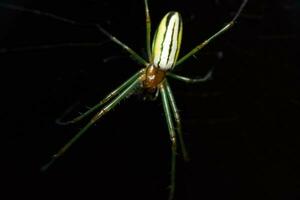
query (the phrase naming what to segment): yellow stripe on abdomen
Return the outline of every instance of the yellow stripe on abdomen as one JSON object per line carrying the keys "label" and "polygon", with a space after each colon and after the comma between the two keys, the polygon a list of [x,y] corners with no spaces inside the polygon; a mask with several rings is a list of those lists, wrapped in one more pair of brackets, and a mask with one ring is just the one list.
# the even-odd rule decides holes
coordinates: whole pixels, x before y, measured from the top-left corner
{"label": "yellow stripe on abdomen", "polygon": [[154,66],[166,71],[172,68],[175,64],[177,60],[179,53],[181,43],[182,33],[182,20],[180,14],[177,12],[170,12],[165,15],[161,21],[154,37],[153,44],[153,53],[152,51],[153,58],[153,62]]}

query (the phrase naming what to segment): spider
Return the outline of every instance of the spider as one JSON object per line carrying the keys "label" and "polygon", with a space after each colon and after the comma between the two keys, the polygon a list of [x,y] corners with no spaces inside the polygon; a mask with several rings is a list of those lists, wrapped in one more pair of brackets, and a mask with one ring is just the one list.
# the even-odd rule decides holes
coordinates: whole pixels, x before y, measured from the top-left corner
{"label": "spider", "polygon": [[[209,71],[203,78],[194,79],[171,73],[174,68],[181,64],[223,33],[230,29],[234,24],[247,3],[247,0],[243,0],[239,8],[231,21],[210,37],[195,47],[185,55],[178,59],[182,37],[182,19],[180,13],[175,11],[168,12],[162,19],[155,33],[151,43],[151,23],[148,5],[148,0],[144,0],[146,21],[146,42],[147,60],[146,60],[125,44],[108,32],[102,26],[95,24],[96,28],[105,35],[112,41],[124,49],[136,62],[144,67],[137,72],[127,80],[114,90],[98,103],[84,113],[69,121],[62,121],[62,119],[58,119],[57,123],[64,124],[69,124],[74,123],[82,119],[99,110],[81,130],[57,152],[47,164],[42,167],[42,171],[47,170],[57,158],[61,157],[70,147],[77,140],[95,123],[107,113],[113,109],[119,102],[128,97],[138,90],[142,90],[151,95],[155,100],[160,94],[170,138],[172,151],[169,200],[174,199],[175,187],[175,172],[176,168],[177,138],[179,143],[184,160],[188,160],[188,154],[183,139],[181,128],[181,122],[179,112],[172,91],[168,82],[168,78],[171,78],[188,83],[195,83],[204,82],[210,79],[213,70]],[[52,18],[73,24],[81,24],[79,23],[50,13],[38,12],[40,11],[4,4],[0,4],[2,6],[13,9],[20,10],[46,16]]]}

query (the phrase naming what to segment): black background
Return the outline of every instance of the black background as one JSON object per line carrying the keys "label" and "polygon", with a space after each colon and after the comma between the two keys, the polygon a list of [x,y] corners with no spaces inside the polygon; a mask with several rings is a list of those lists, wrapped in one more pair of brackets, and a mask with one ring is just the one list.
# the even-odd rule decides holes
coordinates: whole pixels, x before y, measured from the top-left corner
{"label": "black background", "polygon": [[[85,121],[69,126],[58,126],[54,120],[71,105],[78,103],[75,111],[84,111],[85,106],[91,106],[120,84],[140,68],[120,47],[111,42],[93,27],[73,25],[38,15],[0,7],[0,28],[1,98],[1,148],[1,161],[3,190],[10,191],[10,195],[20,194],[24,196],[38,197],[96,199],[167,199],[169,179],[170,143],[160,100],[154,102],[144,101],[140,93],[125,100],[87,132],[73,147],[44,174],[39,171],[41,166],[87,122]],[[295,1],[249,1],[234,28],[217,39],[179,68],[177,73],[193,77],[205,75],[208,70],[214,67],[213,79],[207,83],[192,85],[170,80],[171,85],[181,112],[185,141],[191,156],[190,163],[184,163],[178,154],[177,185],[176,199],[299,199],[299,157],[300,71],[296,63],[296,53],[299,30],[299,4]],[[145,56],[145,30],[144,5],[142,0],[112,1],[83,0],[79,1],[0,1],[48,12],[84,23],[97,23],[141,54]],[[149,2],[153,31],[164,14],[171,10],[177,10],[182,14],[184,25],[181,56],[210,36],[231,19],[241,2],[236,0],[202,1],[153,0]],[[103,43],[97,46],[62,47],[41,49],[32,47],[43,45],[70,43]]]}

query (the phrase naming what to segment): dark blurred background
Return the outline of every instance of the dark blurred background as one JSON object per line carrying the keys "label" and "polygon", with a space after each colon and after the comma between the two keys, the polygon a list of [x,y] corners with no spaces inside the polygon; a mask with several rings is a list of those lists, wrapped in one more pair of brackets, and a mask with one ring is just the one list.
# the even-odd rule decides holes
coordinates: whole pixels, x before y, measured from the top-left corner
{"label": "dark blurred background", "polygon": [[[65,126],[56,125],[55,120],[69,107],[75,104],[74,113],[81,112],[94,104],[142,67],[129,58],[127,53],[109,40],[93,27],[73,25],[47,17],[0,6],[0,28],[1,103],[1,167],[3,186],[1,190],[10,191],[11,197],[15,194],[31,197],[44,198],[49,196],[54,198],[109,199],[167,199],[168,192],[170,160],[170,142],[160,100],[152,102],[143,100],[140,93],[125,100],[87,132],[74,146],[45,173],[39,171],[41,166],[86,123],[88,119],[73,125]],[[179,74],[194,77],[204,76],[213,66],[213,80],[204,83],[192,85],[170,80],[171,85],[181,114],[184,136],[192,160],[188,163],[184,163],[179,153],[178,158],[176,199],[194,200],[209,199],[300,199],[299,159],[300,69],[296,62],[296,52],[298,45],[300,3],[295,0],[277,1],[249,1],[233,29],[221,36],[175,71]],[[100,24],[122,41],[144,56],[145,52],[145,28],[144,5],[142,0],[111,1],[82,0],[74,1],[0,0],[6,3],[47,12],[83,23]],[[175,0],[153,1],[149,1],[153,33],[163,15],[170,10],[177,10],[182,14],[184,25],[181,56],[217,31],[231,19],[240,5],[240,0],[223,0],[183,1]],[[33,48],[43,45],[88,43],[97,44],[93,46],[66,46],[51,48]]]}

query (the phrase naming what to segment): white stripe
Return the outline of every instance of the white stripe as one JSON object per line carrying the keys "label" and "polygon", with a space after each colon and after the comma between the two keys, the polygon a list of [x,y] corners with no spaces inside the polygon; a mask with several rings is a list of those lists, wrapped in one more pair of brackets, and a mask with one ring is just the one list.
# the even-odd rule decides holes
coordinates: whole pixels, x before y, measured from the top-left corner
{"label": "white stripe", "polygon": [[[170,66],[170,61],[168,64],[168,59],[170,55],[169,56],[170,45],[173,38],[172,39],[173,28],[175,25],[176,19],[173,15],[170,20],[169,25],[167,28],[166,36],[165,36],[162,48],[162,52],[160,57],[159,67],[163,69],[168,69],[172,66]],[[174,46],[170,47],[173,48]]]}
{"label": "white stripe", "polygon": [[169,58],[168,68],[174,67],[173,66],[175,61],[176,53],[178,46],[177,47],[179,28],[179,20],[175,20],[173,35],[172,41],[173,40],[172,48],[170,53]]}
{"label": "white stripe", "polygon": [[181,38],[179,38],[179,37],[181,33],[181,19],[179,13],[175,12],[176,13],[172,12],[173,13],[169,13],[164,17],[159,26],[158,31],[156,34],[153,49],[153,56],[154,54],[153,61],[155,66],[158,67],[163,70],[168,70],[172,68],[175,64],[177,57],[179,49],[180,42]]}

